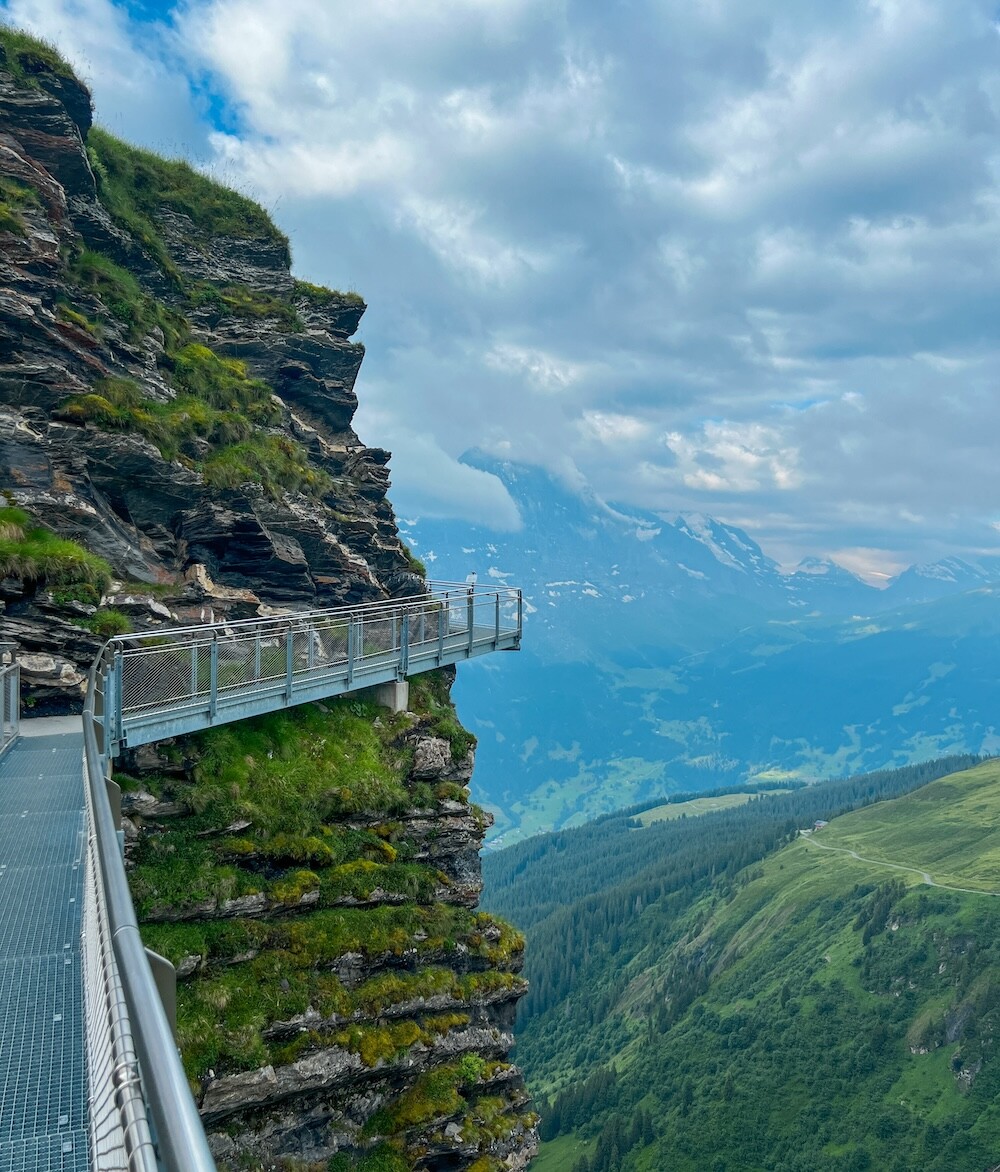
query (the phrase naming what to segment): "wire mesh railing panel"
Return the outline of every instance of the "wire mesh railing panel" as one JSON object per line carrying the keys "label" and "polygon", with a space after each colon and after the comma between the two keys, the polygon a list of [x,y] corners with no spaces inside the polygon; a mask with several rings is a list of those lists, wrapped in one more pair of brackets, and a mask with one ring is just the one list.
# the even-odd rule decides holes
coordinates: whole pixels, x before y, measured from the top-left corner
{"label": "wire mesh railing panel", "polygon": [[82,953],[88,1073],[91,1166],[101,1172],[135,1172],[139,1169],[152,1171],[157,1167],[125,1001],[112,946],[106,903],[102,895],[99,869],[94,848],[94,828],[88,801],[88,846],[85,864]]}
{"label": "wire mesh railing panel", "polygon": [[358,636],[358,656],[362,659],[394,652],[398,649],[401,627],[400,616],[380,616],[361,621],[357,624]]}
{"label": "wire mesh railing panel", "polygon": [[13,663],[3,668],[0,674],[0,704],[2,704],[2,726],[0,726],[0,754],[17,738],[19,730],[20,693],[19,664]]}
{"label": "wire mesh railing panel", "polygon": [[197,692],[200,669],[197,643],[185,648],[168,644],[163,646],[146,646],[141,655],[127,652],[121,655],[120,672],[120,694],[118,706],[122,713],[136,712],[151,707],[162,707],[190,701]]}
{"label": "wire mesh railing panel", "polygon": [[331,695],[376,683],[505,646],[517,646],[521,628],[520,592],[511,588],[482,589],[471,586],[447,586],[419,596],[327,610],[115,638],[106,647],[101,666],[108,697],[112,744],[141,735],[144,741],[173,734],[156,729],[160,716],[174,733],[274,709],[276,704],[293,704],[320,694]]}

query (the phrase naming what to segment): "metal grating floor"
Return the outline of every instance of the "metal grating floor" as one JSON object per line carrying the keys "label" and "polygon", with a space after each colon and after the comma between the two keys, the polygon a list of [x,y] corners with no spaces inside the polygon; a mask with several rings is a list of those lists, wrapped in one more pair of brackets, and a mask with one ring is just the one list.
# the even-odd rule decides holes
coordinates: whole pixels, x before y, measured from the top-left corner
{"label": "metal grating floor", "polygon": [[83,890],[84,806],[81,733],[21,739],[0,762],[0,1172],[85,1172],[89,1167],[80,937]]}

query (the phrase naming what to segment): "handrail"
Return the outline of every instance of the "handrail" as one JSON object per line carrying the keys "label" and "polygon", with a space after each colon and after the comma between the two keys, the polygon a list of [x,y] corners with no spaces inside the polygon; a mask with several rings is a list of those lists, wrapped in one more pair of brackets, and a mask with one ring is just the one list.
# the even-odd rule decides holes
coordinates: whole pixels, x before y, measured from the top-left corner
{"label": "handrail", "polygon": [[523,617],[521,591],[512,587],[492,588],[434,583],[422,595],[330,608],[115,636],[107,641],[98,662],[99,681],[109,695],[103,711],[106,750],[112,758],[124,749],[376,685],[386,684],[435,667],[453,664],[491,651],[515,649],[520,645]]}
{"label": "handrail", "polygon": [[433,604],[472,598],[476,604],[505,594],[512,599],[521,592],[518,588],[500,585],[487,587],[473,584],[438,582],[427,582],[427,590],[420,594],[303,611],[292,611],[260,617],[192,624],[113,636],[103,650],[102,654],[111,646],[128,646],[147,642],[160,643],[165,639],[180,640],[193,635],[211,639],[213,632],[226,632],[272,626],[279,630],[298,624],[349,618],[360,614],[377,615],[383,612],[409,610],[418,612]]}
{"label": "handrail", "polygon": [[108,759],[98,743],[95,704],[98,661],[91,668],[83,721],[87,782],[94,823],[94,843],[118,972],[140,1068],[143,1095],[152,1119],[156,1147],[162,1167],[169,1172],[216,1172],[202,1125],[151,970],[140,934],[106,787]]}
{"label": "handrail", "polygon": [[[92,664],[83,717],[87,785],[98,881],[103,894],[118,979],[114,983],[124,999],[126,1014],[119,1014],[131,1032],[121,1064],[127,1075],[138,1059],[138,1081],[149,1119],[142,1118],[142,1101],[123,1084],[137,1080],[126,1077],[116,1098],[131,1171],[215,1172],[215,1166],[140,935],[108,792],[111,759],[121,746],[123,662],[151,660],[155,680],[159,654],[194,650],[188,682],[195,697],[207,696],[213,721],[221,698],[244,687],[284,706],[394,678],[487,651],[519,647],[523,616],[520,590],[434,583],[424,595],[246,620],[167,629],[110,639]],[[237,683],[219,686],[220,646],[246,648],[257,673]],[[333,638],[346,639],[346,659],[331,666],[329,657],[317,668],[315,644]],[[192,706],[186,696],[164,697],[158,701],[164,711]],[[284,664],[275,675],[262,676],[262,644],[270,661],[277,657]],[[210,687],[202,688],[200,649],[207,646]],[[366,652],[367,631],[392,632],[385,647],[375,637]],[[251,713],[247,708],[218,713],[221,720],[238,719]],[[309,665],[297,667],[296,655],[304,655]],[[452,607],[462,611],[452,627]]]}

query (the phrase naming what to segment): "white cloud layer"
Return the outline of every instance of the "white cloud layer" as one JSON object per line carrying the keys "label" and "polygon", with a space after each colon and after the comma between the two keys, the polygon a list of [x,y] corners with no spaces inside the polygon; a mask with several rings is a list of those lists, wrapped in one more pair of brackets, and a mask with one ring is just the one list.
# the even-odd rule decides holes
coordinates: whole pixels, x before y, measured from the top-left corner
{"label": "white cloud layer", "polygon": [[657,509],[700,508],[751,526],[767,547],[787,553],[845,551],[866,568],[997,546],[994,436],[1000,429],[1000,46],[994,5],[983,0],[851,0],[841,5],[735,0],[699,5],[608,5],[595,0],[371,0],[212,0],[116,5],[107,0],[0,0],[0,12],[57,40],[93,80],[100,117],[114,130],[204,162],[260,195],[292,237],[298,271],[310,279],[361,290],[371,305],[362,333],[369,350],[359,385],[363,438],[392,448],[396,503],[515,524],[509,500],[453,460],[472,445],[582,472],[603,496]]}

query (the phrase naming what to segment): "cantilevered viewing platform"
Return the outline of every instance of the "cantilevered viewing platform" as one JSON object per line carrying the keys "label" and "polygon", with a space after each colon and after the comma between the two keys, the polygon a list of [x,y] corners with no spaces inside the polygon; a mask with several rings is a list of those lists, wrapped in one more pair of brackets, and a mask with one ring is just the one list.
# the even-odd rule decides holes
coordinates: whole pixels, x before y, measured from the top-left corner
{"label": "cantilevered viewing platform", "polygon": [[214,1172],[214,1161],[176,1049],[172,1029],[173,971],[168,962],[144,950],[122,860],[117,786],[111,779],[111,761],[122,749],[377,685],[386,704],[404,708],[407,676],[498,650],[519,649],[522,630],[521,591],[435,583],[418,596],[326,610],[118,637],[108,642],[92,668],[83,718],[35,740],[23,740],[18,723],[18,666],[0,667],[0,885],[7,917],[0,915],[0,1033],[0,1172],[122,1169],[132,1172]]}
{"label": "cantilevered viewing platform", "polygon": [[[521,593],[516,589],[434,584],[421,596],[281,616],[115,637],[105,647],[98,665],[98,720],[104,728],[112,757],[130,747],[377,685],[402,683],[408,676],[498,650],[517,650],[522,632]],[[405,706],[405,699],[395,699],[390,706]]]}

